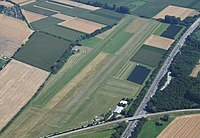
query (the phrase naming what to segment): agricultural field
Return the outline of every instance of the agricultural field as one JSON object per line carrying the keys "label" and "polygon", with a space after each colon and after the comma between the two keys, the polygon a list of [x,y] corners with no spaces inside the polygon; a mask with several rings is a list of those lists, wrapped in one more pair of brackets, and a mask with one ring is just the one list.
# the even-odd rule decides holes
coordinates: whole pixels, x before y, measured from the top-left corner
{"label": "agricultural field", "polygon": [[172,117],[169,117],[169,120],[167,122],[163,121],[162,120],[163,125],[161,126],[156,126],[155,123],[159,121],[162,121],[157,117],[148,119],[148,120],[144,125],[142,128],[142,129],[137,138],[155,138],[169,125],[174,119],[173,115]]}
{"label": "agricultural field", "polygon": [[29,37],[33,32],[33,31],[29,29],[25,23],[26,22],[20,21],[20,20],[9,17],[2,14],[0,14],[0,37],[0,53],[1,57],[2,55],[8,58],[12,57],[13,55],[21,46],[23,44],[27,41]]}
{"label": "agricultural field", "polygon": [[106,26],[108,25],[112,25],[116,23],[121,20],[124,16],[124,15],[113,11],[101,9],[96,7],[90,6],[83,4],[71,1],[65,1],[61,0],[57,1],[53,0],[50,0],[46,1],[35,1],[30,3],[24,4],[23,3],[22,9],[24,10],[24,14],[27,20],[30,24],[34,30],[39,30],[56,36],[61,37],[69,41],[76,39],[87,34],[90,34],[96,30]]}
{"label": "agricultural field", "polygon": [[167,38],[154,35],[151,35],[145,42],[144,44],[150,46],[166,50],[168,50],[174,42],[175,40]]}
{"label": "agricultural field", "polygon": [[1,88],[0,93],[1,96],[0,101],[1,101],[0,105],[0,113],[1,111],[0,118],[0,130],[16,115],[18,111],[20,111],[23,106],[28,102],[37,91],[39,88],[45,81],[49,74],[48,72],[39,69],[23,63],[15,60],[11,60],[6,67],[1,70],[0,73],[0,84]]}
{"label": "agricultural field", "polygon": [[[107,113],[109,109],[113,110],[118,102],[124,97],[129,97],[136,98],[142,86],[123,79],[119,79],[115,78],[116,74],[121,70],[121,68],[143,44],[145,40],[155,31],[160,23],[152,20],[145,20],[145,23],[138,27],[143,28],[139,31],[132,32],[132,37],[125,43],[114,53],[107,53],[103,52],[109,45],[118,35],[121,32],[130,24],[134,22],[138,17],[128,15],[122,23],[110,33],[110,35],[103,39],[86,40],[82,43],[86,44],[84,48],[88,52],[78,60],[73,61],[69,58],[68,62],[72,62],[72,64],[67,62],[65,66],[54,77],[50,77],[43,89],[39,93],[36,98],[34,98],[24,112],[14,120],[12,124],[3,132],[2,137],[10,137],[14,136],[21,137],[39,137],[51,133],[81,126],[90,122],[96,116]],[[93,48],[89,43],[90,41],[94,43]],[[67,65],[71,65],[68,69]],[[77,55],[75,53],[72,57]]]}
{"label": "agricultural field", "polygon": [[189,16],[193,16],[197,14],[198,14],[198,12],[192,9],[179,7],[170,5],[163,10],[153,17],[153,18],[158,19],[165,19],[165,17],[166,15],[178,17],[182,20],[183,20],[187,17]]}
{"label": "agricultural field", "polygon": [[90,34],[95,31],[104,27],[105,27],[105,25],[97,23],[82,19],[76,18],[74,19],[65,21],[58,24],[60,26],[66,27],[71,29],[76,30],[80,32],[84,32],[85,33]]}
{"label": "agricultural field", "polygon": [[199,138],[200,136],[200,130],[199,132],[200,124],[200,116],[199,114],[189,115],[177,117],[158,135],[158,138],[169,138],[173,137],[190,138]]}
{"label": "agricultural field", "polygon": [[4,59],[1,59],[0,57],[0,70],[5,66],[8,61]]}
{"label": "agricultural field", "polygon": [[131,73],[129,77],[126,79],[129,81],[142,85],[146,79],[150,72],[150,70],[145,67],[138,65],[137,65]]}
{"label": "agricultural field", "polygon": [[115,127],[119,124],[117,123],[113,123],[115,124],[106,125],[102,127],[99,127],[92,129],[80,132],[79,132],[65,136],[61,137],[62,138],[110,138],[111,136],[114,132],[115,131],[114,128]]}
{"label": "agricultural field", "polygon": [[33,66],[43,69],[47,71],[51,71],[51,67],[62,55],[65,52],[69,49],[69,42],[66,41],[50,35],[48,35],[44,33],[39,32],[35,32],[30,38],[28,42],[22,47],[20,49],[14,56],[14,58],[18,60]]}
{"label": "agricultural field", "polygon": [[182,30],[182,26],[172,25],[171,25],[160,35],[163,37],[165,37],[171,39],[175,39],[175,38],[180,31]]}
{"label": "agricultural field", "polygon": [[162,49],[160,49],[153,47],[145,45],[143,45],[141,49],[140,47],[140,50],[130,59],[133,61],[144,64],[154,67],[156,67],[162,59],[162,58],[166,51]]}
{"label": "agricultural field", "polygon": [[91,2],[95,2],[97,1],[103,3],[103,4],[106,3],[110,5],[112,5],[114,4],[118,6],[126,6],[130,8],[131,13],[135,14],[139,16],[146,17],[152,17],[154,16],[164,9],[168,6],[171,5],[188,8],[194,9],[198,9],[200,5],[200,1],[196,0],[175,0],[177,1],[171,0],[122,0],[124,1],[120,0],[81,0],[82,2],[86,2],[90,1]]}
{"label": "agricultural field", "polygon": [[155,35],[159,36],[171,25],[166,23],[165,23],[161,23],[160,27],[152,34]]}

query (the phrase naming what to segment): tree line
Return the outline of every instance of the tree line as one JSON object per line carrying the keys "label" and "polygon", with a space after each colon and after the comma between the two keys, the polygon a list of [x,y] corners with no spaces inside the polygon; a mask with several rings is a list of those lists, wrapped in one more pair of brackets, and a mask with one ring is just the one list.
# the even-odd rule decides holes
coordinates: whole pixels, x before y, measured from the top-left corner
{"label": "tree line", "polygon": [[80,0],[73,0],[79,3],[81,3],[97,7],[100,7],[106,9],[115,11],[121,13],[125,14],[129,14],[130,13],[130,9],[126,6],[120,6],[114,5],[116,4],[111,5],[107,3],[103,3],[98,1],[93,2],[91,1],[87,1],[87,2]]}

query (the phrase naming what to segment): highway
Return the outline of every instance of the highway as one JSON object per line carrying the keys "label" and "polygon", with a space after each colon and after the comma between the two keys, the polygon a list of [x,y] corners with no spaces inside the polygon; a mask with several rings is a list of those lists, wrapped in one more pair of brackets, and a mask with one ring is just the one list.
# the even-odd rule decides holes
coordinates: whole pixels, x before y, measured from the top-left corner
{"label": "highway", "polygon": [[103,126],[115,123],[123,122],[126,121],[126,122],[135,120],[143,118],[148,118],[156,116],[158,116],[166,114],[171,114],[185,112],[189,112],[200,111],[200,109],[185,109],[181,110],[177,110],[162,112],[154,113],[150,114],[146,114],[130,117],[117,120],[104,123],[88,127],[79,129],[77,130],[72,131],[68,132],[60,132],[59,134],[53,135],[48,135],[40,138],[57,138],[71,134],[87,130],[92,129],[94,128]]}
{"label": "highway", "polygon": [[[200,25],[200,18],[198,18],[188,29],[183,35],[173,49],[165,61],[163,65],[157,75],[150,87],[143,100],[137,109],[134,115],[134,116],[138,116],[146,114],[145,108],[147,104],[147,103],[154,94],[155,96],[156,91],[158,87],[158,85],[161,80],[168,71],[169,68],[173,60],[176,55],[180,50],[183,46],[185,42],[187,37]],[[135,130],[134,129],[138,121],[136,119],[135,121],[131,121],[128,125],[128,126],[122,135],[121,138],[127,138],[131,136],[131,132]]]}

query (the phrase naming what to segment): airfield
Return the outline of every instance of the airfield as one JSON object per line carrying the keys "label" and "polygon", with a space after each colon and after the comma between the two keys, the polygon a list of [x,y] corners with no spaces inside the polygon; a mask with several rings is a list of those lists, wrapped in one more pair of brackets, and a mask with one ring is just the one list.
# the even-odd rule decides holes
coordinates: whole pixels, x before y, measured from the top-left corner
{"label": "airfield", "polygon": [[[163,59],[168,50],[172,48],[173,44],[185,29],[185,27],[158,22],[155,18],[163,18],[163,14],[169,14],[163,12],[170,4],[157,8],[149,13],[148,9],[143,12],[150,18],[138,17],[142,15],[141,9],[148,5],[154,7],[153,3],[141,2],[130,11],[137,13],[133,15],[121,13],[68,0],[29,0],[12,0],[21,6],[23,13],[30,28],[23,22],[13,18],[0,15],[0,18],[7,18],[21,27],[14,27],[16,33],[18,30],[22,37],[18,38],[13,33],[4,39],[17,40],[9,42],[8,46],[12,45],[13,47],[0,54],[12,60],[0,71],[0,74],[9,74],[9,79],[18,83],[19,87],[15,87],[17,92],[19,88],[27,91],[25,95],[23,90],[21,92],[25,97],[20,97],[21,103],[16,104],[16,111],[11,113],[9,112],[3,113],[10,115],[5,122],[0,121],[1,128],[7,126],[0,136],[4,138],[17,137],[40,137],[52,133],[83,126],[93,122],[94,116],[100,116],[114,110],[118,102],[123,98],[131,98],[136,99],[141,90],[146,84],[152,73]],[[85,40],[80,41],[81,46],[74,46],[80,50],[69,57],[60,70],[56,74],[51,73],[51,68],[61,58],[63,54],[68,53],[71,49],[70,43],[105,27],[115,24],[112,29]],[[10,97],[5,97],[0,99],[2,101],[9,98],[14,99],[19,97],[11,92],[16,90],[10,86]],[[183,11],[187,16],[196,14],[193,9],[195,5],[188,10]],[[0,77],[3,80],[1,85],[16,85]],[[3,105],[2,110],[6,107],[6,102],[0,102]],[[177,15],[184,19],[182,13],[177,12]],[[6,90],[0,90],[0,94],[4,95]],[[5,28],[4,24],[0,22],[0,28]],[[0,59],[0,66],[6,65]],[[33,85],[27,84],[30,78]],[[23,77],[20,72],[26,72]],[[12,29],[9,24],[6,28]],[[123,2],[129,5],[127,0]],[[5,34],[0,33],[1,37]],[[179,6],[184,3],[180,2]],[[12,103],[8,105],[11,107]],[[15,72],[13,68],[16,68]],[[23,107],[23,110],[19,110]]]}

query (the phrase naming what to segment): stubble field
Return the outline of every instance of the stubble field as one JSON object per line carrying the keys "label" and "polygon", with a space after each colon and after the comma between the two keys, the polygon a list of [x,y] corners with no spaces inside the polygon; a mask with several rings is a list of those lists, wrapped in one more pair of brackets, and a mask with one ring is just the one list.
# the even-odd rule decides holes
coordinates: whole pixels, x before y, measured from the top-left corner
{"label": "stubble field", "polygon": [[21,45],[25,43],[28,39],[28,37],[34,32],[28,28],[25,23],[26,22],[20,21],[20,20],[9,17],[2,14],[0,16],[0,51],[0,55],[1,55],[5,56],[9,58],[13,56],[13,55],[17,50],[17,49],[21,47]]}
{"label": "stubble field", "polygon": [[198,114],[194,115],[190,115],[182,116],[176,118],[161,132],[157,138],[199,138],[200,136],[200,130],[199,132],[200,124],[200,115]]}
{"label": "stubble field", "polygon": [[0,93],[0,113],[1,111],[0,118],[0,131],[15,115],[31,98],[37,91],[40,86],[44,83],[49,74],[49,73],[31,66],[15,60],[11,60],[5,68],[4,67],[2,71],[0,71],[0,88],[1,86]]}

